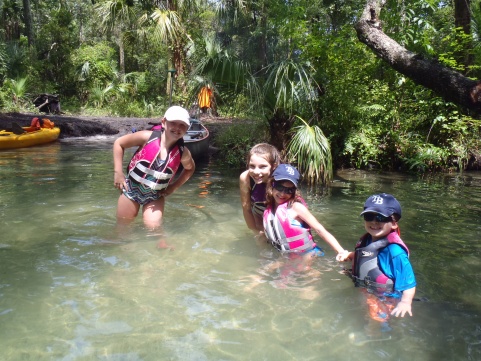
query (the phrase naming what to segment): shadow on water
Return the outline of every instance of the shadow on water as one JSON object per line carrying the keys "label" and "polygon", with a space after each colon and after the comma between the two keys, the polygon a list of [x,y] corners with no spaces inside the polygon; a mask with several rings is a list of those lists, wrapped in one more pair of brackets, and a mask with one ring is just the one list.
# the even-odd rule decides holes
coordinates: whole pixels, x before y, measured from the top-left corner
{"label": "shadow on water", "polygon": [[[359,215],[369,194],[382,191],[395,194],[404,208],[400,224],[403,238],[409,246],[418,283],[417,298],[413,306],[414,316],[391,320],[388,335],[367,321],[367,313],[362,294],[343,273],[344,265],[334,261],[334,252],[318,239],[326,254],[307,265],[284,258],[263,241],[255,239],[245,227],[240,206],[237,171],[223,169],[212,163],[199,164],[193,177],[167,200],[163,230],[156,234],[147,232],[139,219],[125,231],[116,231],[115,209],[118,193],[112,186],[111,138],[68,140],[42,147],[0,152],[0,219],[2,230],[0,245],[0,348],[5,360],[316,360],[481,360],[480,296],[481,175],[476,173],[433,175],[422,177],[388,173],[340,171],[329,188],[302,189],[312,213],[347,248],[352,248],[364,229]],[[173,249],[157,247],[160,238],[164,239]]]}

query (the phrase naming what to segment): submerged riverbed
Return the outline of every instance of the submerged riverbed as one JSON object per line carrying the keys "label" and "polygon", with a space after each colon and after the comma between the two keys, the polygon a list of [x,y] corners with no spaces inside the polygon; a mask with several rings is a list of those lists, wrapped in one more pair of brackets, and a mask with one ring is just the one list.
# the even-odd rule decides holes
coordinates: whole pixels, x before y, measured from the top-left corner
{"label": "submerged riverbed", "polygon": [[[127,230],[116,229],[115,210],[118,194],[112,185],[111,138],[67,139],[46,146],[0,152],[0,224],[3,231],[0,241],[0,349],[4,360],[379,360],[481,360],[481,283],[478,276],[481,270],[481,175],[477,173],[420,177],[392,173],[338,172],[334,183],[327,189],[302,189],[311,211],[345,248],[352,248],[363,231],[363,224],[359,216],[365,199],[372,193],[383,191],[395,194],[404,208],[400,224],[403,238],[410,248],[418,285],[413,317],[392,320],[388,339],[367,321],[366,308],[359,291],[343,273],[344,264],[336,263],[332,249],[325,247],[326,256],[315,260],[310,269],[298,270],[268,245],[253,238],[243,222],[238,190],[238,171],[224,169],[213,163],[199,164],[195,174],[179,191],[167,199],[163,234],[151,234],[144,229],[140,218]],[[157,248],[160,238],[175,250]],[[370,341],[365,335],[375,335]]]}

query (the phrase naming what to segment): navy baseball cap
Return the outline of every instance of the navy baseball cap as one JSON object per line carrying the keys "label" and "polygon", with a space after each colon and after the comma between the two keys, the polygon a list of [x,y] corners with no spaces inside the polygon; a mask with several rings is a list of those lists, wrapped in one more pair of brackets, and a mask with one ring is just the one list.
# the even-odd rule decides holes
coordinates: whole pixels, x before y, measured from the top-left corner
{"label": "navy baseball cap", "polygon": [[390,194],[382,193],[370,196],[366,201],[364,205],[364,209],[361,215],[368,213],[377,213],[382,215],[386,217],[389,217],[395,214],[401,219],[401,206],[395,197]]}
{"label": "navy baseball cap", "polygon": [[296,168],[289,164],[279,164],[279,166],[274,170],[273,175],[272,175],[275,181],[279,181],[284,180],[291,181],[297,188],[300,177],[300,174]]}

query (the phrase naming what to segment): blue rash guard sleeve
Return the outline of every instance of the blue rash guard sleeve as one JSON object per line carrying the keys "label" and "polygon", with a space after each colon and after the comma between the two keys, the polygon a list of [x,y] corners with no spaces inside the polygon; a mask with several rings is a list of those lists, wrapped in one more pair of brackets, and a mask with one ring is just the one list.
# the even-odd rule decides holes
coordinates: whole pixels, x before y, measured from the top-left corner
{"label": "blue rash guard sleeve", "polygon": [[378,257],[379,266],[382,272],[388,277],[394,281],[394,289],[401,292],[416,286],[416,282],[414,272],[406,251],[400,246],[396,244],[391,244],[379,252]]}

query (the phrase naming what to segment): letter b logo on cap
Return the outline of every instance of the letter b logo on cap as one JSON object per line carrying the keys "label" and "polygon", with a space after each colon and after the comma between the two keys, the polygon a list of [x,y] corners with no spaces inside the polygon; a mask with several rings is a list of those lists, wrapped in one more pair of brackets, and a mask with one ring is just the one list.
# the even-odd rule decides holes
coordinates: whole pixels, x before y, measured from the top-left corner
{"label": "letter b logo on cap", "polygon": [[380,204],[379,205],[383,204],[383,198],[380,196],[376,195],[372,197],[372,202],[376,204]]}

